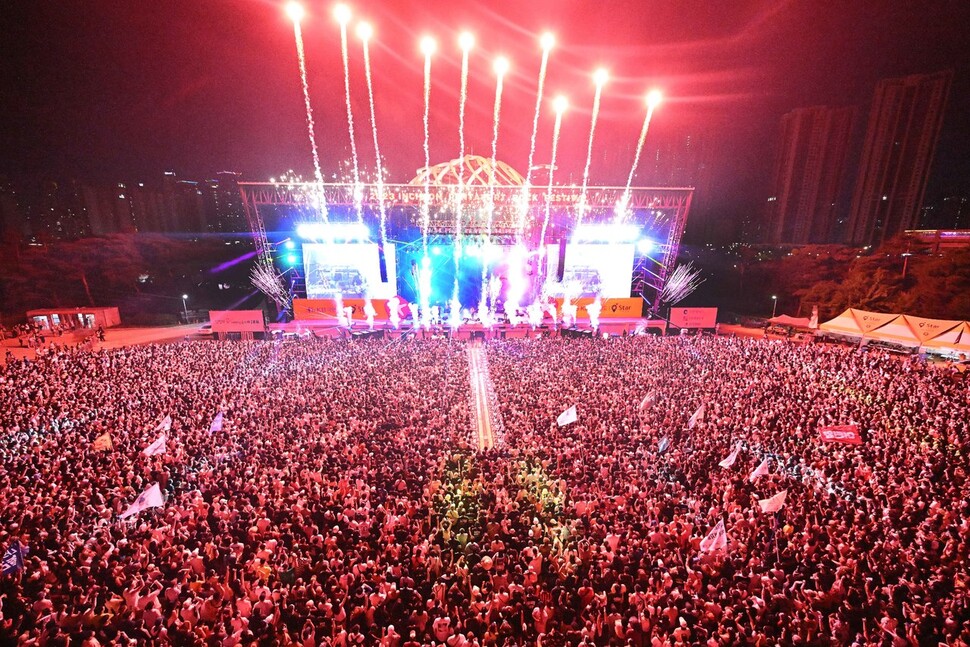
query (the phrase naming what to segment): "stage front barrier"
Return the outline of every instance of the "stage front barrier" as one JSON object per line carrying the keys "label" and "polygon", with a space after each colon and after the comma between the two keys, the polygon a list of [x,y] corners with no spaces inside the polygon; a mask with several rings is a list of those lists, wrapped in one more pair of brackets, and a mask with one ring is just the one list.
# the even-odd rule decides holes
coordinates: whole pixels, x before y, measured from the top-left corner
{"label": "stage front barrier", "polygon": [[670,323],[674,326],[680,328],[716,328],[717,311],[717,307],[706,307],[684,308],[676,307],[671,309],[670,316]]}

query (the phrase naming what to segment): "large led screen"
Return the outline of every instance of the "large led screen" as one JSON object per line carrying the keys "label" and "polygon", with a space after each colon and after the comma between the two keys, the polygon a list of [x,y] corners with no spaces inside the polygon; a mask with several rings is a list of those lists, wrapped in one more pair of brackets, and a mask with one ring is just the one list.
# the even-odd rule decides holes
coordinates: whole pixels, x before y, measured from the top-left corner
{"label": "large led screen", "polygon": [[564,263],[561,283],[557,281],[559,264],[559,245],[547,245],[548,272],[547,289],[550,293],[569,292],[571,296],[600,296],[604,298],[621,298],[630,296],[635,246],[631,243],[613,243],[607,244],[585,243],[571,243],[566,245]]}
{"label": "large led screen", "polygon": [[388,299],[396,295],[395,249],[393,245],[387,245],[384,249],[385,255],[386,281],[381,281],[379,246],[375,243],[308,243],[303,245],[303,256],[306,281],[307,297],[311,299],[336,297]]}

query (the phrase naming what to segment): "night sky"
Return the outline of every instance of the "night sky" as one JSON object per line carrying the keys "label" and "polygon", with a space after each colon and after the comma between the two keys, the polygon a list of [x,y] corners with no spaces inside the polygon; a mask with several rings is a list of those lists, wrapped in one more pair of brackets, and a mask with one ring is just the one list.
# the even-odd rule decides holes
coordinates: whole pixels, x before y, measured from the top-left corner
{"label": "night sky", "polygon": [[[494,85],[491,62],[495,55],[506,54],[513,64],[503,97],[498,157],[525,171],[540,56],[537,35],[548,28],[556,34],[545,94],[565,93],[572,104],[564,119],[557,178],[580,180],[593,94],[592,69],[602,65],[611,71],[597,128],[591,183],[623,184],[644,113],[642,97],[647,88],[661,87],[667,100],[656,112],[647,143],[680,134],[713,137],[717,144],[713,170],[715,193],[708,206],[730,218],[763,203],[780,116],[792,108],[821,104],[858,106],[857,131],[862,131],[875,84],[880,78],[952,68],[956,72],[928,198],[970,189],[970,3],[960,1],[766,2],[557,1],[423,2],[366,0],[349,3],[356,18],[367,18],[376,28],[371,48],[380,143],[394,181],[408,181],[422,163],[422,62],[417,39],[431,33],[440,44],[432,69],[431,163],[456,158],[460,52],[455,41],[463,28],[475,33],[466,130],[467,147],[477,154],[490,155]],[[95,180],[151,180],[170,168],[183,177],[202,177],[221,170],[241,171],[246,179],[265,180],[291,167],[308,179],[312,171],[292,28],[280,2],[264,0],[46,1],[4,3],[0,122],[0,173],[11,176],[70,175]],[[335,172],[339,160],[349,158],[338,28],[329,2],[305,2],[304,32],[311,92],[324,171]],[[369,169],[374,163],[361,46],[351,33],[351,82],[360,158]],[[547,103],[540,123],[536,163],[549,161],[553,113]]]}

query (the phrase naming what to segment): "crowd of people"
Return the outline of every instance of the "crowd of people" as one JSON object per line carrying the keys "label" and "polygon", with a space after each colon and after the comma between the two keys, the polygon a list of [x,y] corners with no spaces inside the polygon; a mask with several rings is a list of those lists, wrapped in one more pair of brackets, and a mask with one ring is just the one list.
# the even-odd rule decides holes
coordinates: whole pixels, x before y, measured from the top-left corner
{"label": "crowd of people", "polygon": [[[720,337],[631,337],[607,339],[536,338],[484,341],[494,426],[502,431],[495,448],[477,452],[466,343],[448,340],[187,342],[98,351],[65,349],[0,366],[0,551],[22,550],[22,563],[0,578],[0,639],[23,645],[380,645],[390,647],[498,645],[908,645],[970,645],[970,385],[962,378],[919,362],[842,347]],[[856,424],[864,437],[860,445],[821,443],[817,428],[833,424]],[[122,521],[119,515],[155,482],[165,502]],[[720,520],[728,533],[725,547],[702,551],[701,542]],[[781,511],[766,514],[757,503],[782,491],[789,493]],[[142,451],[166,433],[165,452],[148,457]],[[577,421],[560,427],[556,416],[575,404]],[[753,479],[749,474],[767,458],[770,473]],[[735,448],[739,453],[729,468],[718,466]]]}

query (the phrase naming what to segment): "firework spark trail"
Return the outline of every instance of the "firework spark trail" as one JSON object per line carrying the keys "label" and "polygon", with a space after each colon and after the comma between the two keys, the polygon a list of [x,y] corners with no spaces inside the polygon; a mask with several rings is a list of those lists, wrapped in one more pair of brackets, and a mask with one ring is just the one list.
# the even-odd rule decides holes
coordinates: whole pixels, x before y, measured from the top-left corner
{"label": "firework spark trail", "polygon": [[504,59],[499,59],[496,63],[497,80],[493,116],[493,131],[487,205],[486,231],[483,249],[482,280],[482,289],[479,307],[480,314],[484,312],[487,322],[491,320],[488,310],[487,295],[487,278],[491,244],[491,233],[495,204],[495,169],[497,161],[497,146],[499,130],[501,103],[504,74],[507,68],[507,62],[503,63]]}
{"label": "firework spark trail", "polygon": [[597,83],[594,97],[589,137],[580,197],[578,211],[576,228],[578,229],[581,224],[584,217],[587,206],[587,191],[591,162],[591,158],[595,132],[600,106],[603,83]]}
{"label": "firework spark trail", "polygon": [[518,226],[518,236],[520,240],[524,234],[525,222],[529,205],[529,197],[531,190],[531,178],[533,167],[538,125],[548,62],[550,47],[543,47],[543,51],[538,79],[537,92],[528,160],[526,180],[523,186],[523,193]]}
{"label": "firework spark trail", "polygon": [[424,83],[423,90],[424,102],[423,125],[423,148],[425,165],[424,182],[424,196],[422,210],[422,230],[423,252],[426,258],[428,254],[428,231],[430,216],[430,162],[429,139],[429,113],[431,74],[431,52],[426,52],[424,63]]}
{"label": "firework spark trail", "polygon": [[621,222],[626,219],[627,206],[629,202],[632,183],[633,178],[636,172],[644,143],[646,138],[654,109],[654,105],[649,105],[639,138],[634,159],[620,202],[615,213],[615,222]]}
{"label": "firework spark trail", "polygon": [[303,38],[299,20],[294,20],[294,30],[302,88],[305,105],[309,138],[314,166],[315,178],[317,185],[313,201],[318,202],[319,211],[324,222],[328,221],[327,205],[323,193],[323,180],[315,134],[315,127],[309,91]]}
{"label": "firework spark trail", "polygon": [[363,223],[362,210],[362,190],[360,186],[359,159],[355,139],[355,132],[350,91],[348,42],[346,21],[341,21],[341,49],[344,78],[345,99],[347,116],[348,130],[353,163],[354,203],[358,223]]}
{"label": "firework spark trail", "polygon": [[464,199],[464,155],[465,151],[464,132],[465,110],[467,95],[467,89],[469,62],[469,47],[463,47],[461,74],[461,83],[459,109],[459,148],[460,146],[457,196],[456,201],[456,234],[454,252],[455,272],[451,305],[450,320],[452,327],[457,327],[460,321],[459,285],[458,281],[460,260],[462,252],[462,239],[461,222]]}
{"label": "firework spark trail", "polygon": [[368,43],[369,38],[362,38],[366,80],[368,91],[368,96],[373,139],[375,150],[377,174],[376,180],[378,195],[380,222],[380,232],[382,248],[385,248],[387,244],[384,175],[382,164],[382,158],[379,147],[371,68]]}
{"label": "firework spark trail", "polygon": [[[540,255],[540,265],[545,258],[544,249],[544,241],[550,217],[553,183],[553,178],[556,161],[559,138],[562,118],[562,111],[558,110],[556,116],[553,135],[551,163],[547,188],[544,220],[541,232],[539,249]],[[539,274],[541,281],[544,274],[541,267]]]}
{"label": "firework spark trail", "polygon": [[430,216],[430,162],[429,139],[429,112],[431,76],[431,57],[433,50],[433,41],[425,40],[421,48],[425,50],[423,91],[424,97],[423,130],[423,147],[425,163],[424,184],[424,196],[422,208],[422,237],[423,247],[422,270],[422,279],[419,284],[422,322],[425,328],[430,328],[430,296],[431,268],[428,253],[428,231]]}

